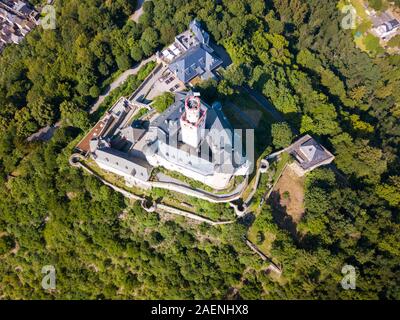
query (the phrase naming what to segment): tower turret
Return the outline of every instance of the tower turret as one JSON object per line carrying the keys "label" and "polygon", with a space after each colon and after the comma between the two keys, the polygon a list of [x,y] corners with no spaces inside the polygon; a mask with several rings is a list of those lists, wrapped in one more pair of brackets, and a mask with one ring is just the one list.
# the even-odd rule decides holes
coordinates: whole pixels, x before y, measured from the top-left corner
{"label": "tower turret", "polygon": [[197,148],[204,136],[205,130],[206,109],[201,107],[201,102],[199,97],[192,95],[188,95],[185,100],[185,110],[181,117],[180,122],[181,122],[182,138],[183,142],[193,147]]}

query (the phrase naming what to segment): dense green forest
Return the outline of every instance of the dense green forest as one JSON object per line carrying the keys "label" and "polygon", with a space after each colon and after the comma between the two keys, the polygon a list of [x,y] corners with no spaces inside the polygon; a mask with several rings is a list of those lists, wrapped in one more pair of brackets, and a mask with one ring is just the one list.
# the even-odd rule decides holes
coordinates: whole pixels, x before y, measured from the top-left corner
{"label": "dense green forest", "polygon": [[[35,29],[21,45],[6,47],[0,58],[0,298],[120,298],[124,299],[175,298],[314,299],[342,298],[347,299],[400,299],[400,145],[400,56],[371,56],[356,49],[351,31],[340,29],[341,14],[334,1],[304,0],[155,0],[146,2],[138,24],[128,20],[135,6],[134,1],[60,0],[54,2],[57,9],[57,29],[51,30]],[[238,87],[245,84],[263,93],[282,114],[293,131],[312,134],[336,155],[335,169],[320,169],[309,175],[306,182],[306,214],[298,228],[304,236],[296,238],[276,224],[267,206],[256,221],[277,234],[271,251],[275,260],[283,265],[283,278],[279,280],[265,273],[265,267],[242,241],[247,228],[241,223],[217,227],[192,224],[186,220],[144,213],[136,203],[131,204],[92,177],[70,167],[67,160],[77,137],[91,123],[85,111],[114,76],[173,40],[196,16],[217,42],[225,47],[234,62],[218,85],[212,81],[202,84],[200,88],[210,100],[234,95]],[[27,143],[25,139],[37,129],[60,119],[68,120],[48,143]],[[54,264],[57,272],[57,290],[46,291],[41,288],[41,267]],[[357,269],[357,289],[345,291],[340,285],[341,269],[347,263]],[[275,139],[277,146],[286,139]]]}

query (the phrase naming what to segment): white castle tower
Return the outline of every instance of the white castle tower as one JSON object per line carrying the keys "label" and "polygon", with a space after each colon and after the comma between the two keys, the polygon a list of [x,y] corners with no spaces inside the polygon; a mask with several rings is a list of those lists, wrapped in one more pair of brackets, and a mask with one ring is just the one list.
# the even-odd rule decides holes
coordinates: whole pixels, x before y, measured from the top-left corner
{"label": "white castle tower", "polygon": [[182,141],[187,144],[195,148],[197,148],[204,137],[205,131],[205,123],[207,110],[201,108],[200,97],[192,95],[188,95],[185,100],[185,110],[182,115],[180,119],[181,128],[182,132]]}

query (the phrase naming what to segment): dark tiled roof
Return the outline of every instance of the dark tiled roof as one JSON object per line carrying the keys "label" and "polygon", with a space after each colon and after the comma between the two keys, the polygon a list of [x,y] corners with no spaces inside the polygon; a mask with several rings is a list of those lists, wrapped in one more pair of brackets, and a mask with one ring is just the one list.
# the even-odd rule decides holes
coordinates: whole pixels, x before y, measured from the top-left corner
{"label": "dark tiled roof", "polygon": [[389,26],[390,24],[391,29],[393,29],[399,26],[400,24],[398,20],[396,19],[394,19],[388,22]]}
{"label": "dark tiled roof", "polygon": [[301,161],[298,161],[301,167],[306,170],[333,157],[333,155],[321,145],[316,142],[311,136],[307,135],[294,143],[289,151],[293,155],[299,160],[301,159]]}
{"label": "dark tiled roof", "polygon": [[182,55],[176,59],[169,65],[169,69],[177,75],[177,76],[182,82],[187,83],[191,80],[197,76],[201,76],[204,74],[212,75],[210,72],[222,64],[222,60],[213,54],[213,50],[206,45],[202,44],[190,49]]}
{"label": "dark tiled roof", "polygon": [[95,153],[95,158],[96,162],[100,162],[110,167],[120,171],[128,175],[131,175],[141,180],[146,181],[150,178],[150,166],[141,159],[132,157],[127,154],[111,148],[106,147],[106,148],[97,149]]}
{"label": "dark tiled roof", "polygon": [[210,39],[209,34],[202,29],[200,24],[197,20],[193,20],[190,24],[190,28],[200,42],[208,45]]}
{"label": "dark tiled roof", "polygon": [[[214,103],[212,107],[201,101],[201,107],[207,110],[205,129],[209,130],[208,134],[201,143],[202,148],[210,148],[210,150],[214,156],[213,161],[215,165],[224,163],[228,164],[232,159],[232,148],[234,145],[234,139],[233,130],[228,120],[222,111],[222,107],[220,103]],[[176,98],[176,102],[170,106],[167,110],[151,123],[150,127],[154,129],[158,132],[159,143],[166,144],[172,139],[167,139],[168,136],[171,137],[177,134],[181,138],[180,123],[180,118],[184,110],[184,102],[186,95],[193,94],[190,92],[188,93],[179,93]],[[178,153],[189,153],[193,154],[193,148],[181,143],[178,143]],[[242,157],[235,155],[235,159],[239,159]],[[224,172],[226,172],[226,165],[224,165]],[[187,164],[181,163],[179,164],[184,166]],[[205,160],[210,161],[207,156]],[[233,150],[234,154],[238,150]],[[174,122],[173,126],[169,125]],[[233,166],[230,170],[234,170]]]}

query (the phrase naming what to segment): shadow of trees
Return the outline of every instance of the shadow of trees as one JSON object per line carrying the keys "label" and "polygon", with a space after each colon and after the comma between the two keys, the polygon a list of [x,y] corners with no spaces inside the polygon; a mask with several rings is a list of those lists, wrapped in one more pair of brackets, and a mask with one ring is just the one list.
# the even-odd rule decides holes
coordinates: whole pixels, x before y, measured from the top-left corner
{"label": "shadow of trees", "polygon": [[272,214],[274,221],[279,227],[288,231],[296,241],[299,237],[297,230],[297,226],[290,215],[288,215],[286,206],[281,205],[281,196],[279,192],[273,191],[270,196],[269,200],[272,210]]}
{"label": "shadow of trees", "polygon": [[293,219],[287,212],[287,207],[281,204],[281,196],[279,192],[273,191],[270,196],[269,201],[272,211],[272,215],[275,223],[281,228],[289,232],[294,240],[298,247],[308,250],[316,250],[320,245],[320,238],[317,236],[306,234],[305,235],[297,231],[297,223]]}

